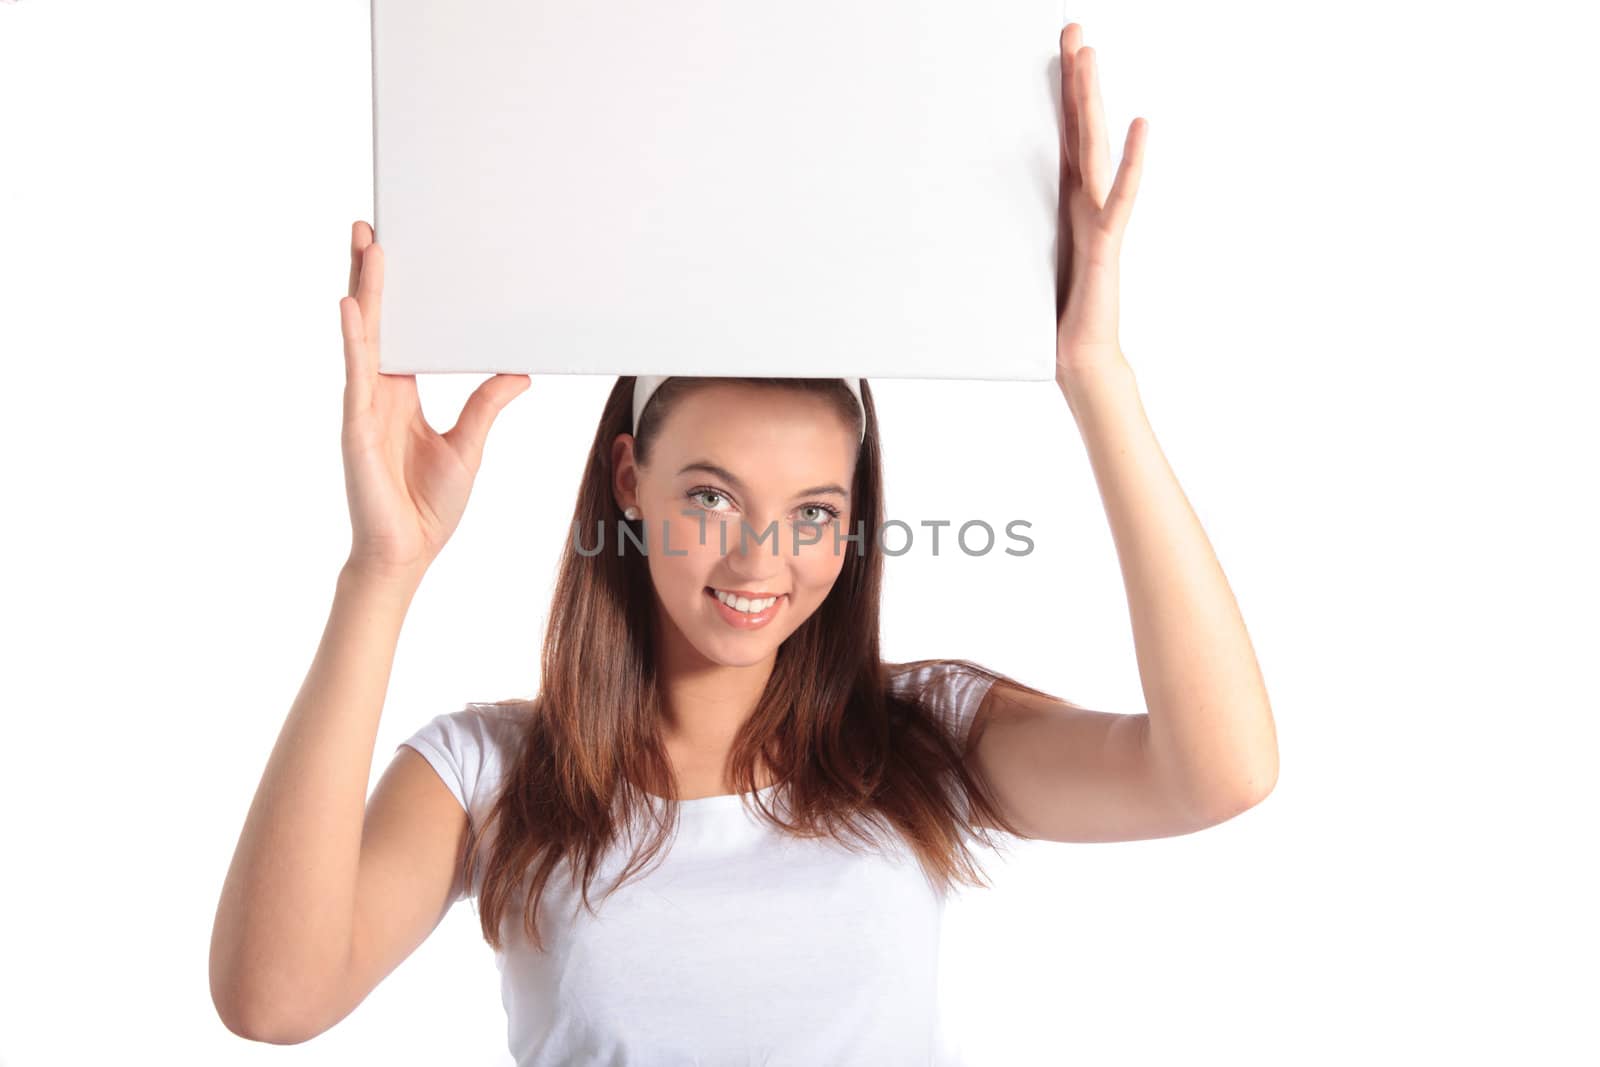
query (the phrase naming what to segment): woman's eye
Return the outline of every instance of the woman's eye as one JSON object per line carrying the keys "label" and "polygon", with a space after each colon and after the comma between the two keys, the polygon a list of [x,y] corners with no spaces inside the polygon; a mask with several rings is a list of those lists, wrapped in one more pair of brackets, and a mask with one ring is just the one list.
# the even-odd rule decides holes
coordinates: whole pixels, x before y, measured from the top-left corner
{"label": "woman's eye", "polygon": [[[715,501],[725,499],[722,494],[711,490],[699,490],[691,493],[691,498],[704,503],[705,498],[711,498]],[[704,506],[709,509],[715,510],[715,503],[705,503]]]}
{"label": "woman's eye", "polygon": [[[714,511],[731,510],[731,501],[719,491],[707,489],[692,490],[687,494],[689,498],[706,510]],[[837,517],[838,512],[825,505],[803,505],[796,511],[804,524],[826,525]],[[729,504],[730,508],[719,507],[719,504]]]}

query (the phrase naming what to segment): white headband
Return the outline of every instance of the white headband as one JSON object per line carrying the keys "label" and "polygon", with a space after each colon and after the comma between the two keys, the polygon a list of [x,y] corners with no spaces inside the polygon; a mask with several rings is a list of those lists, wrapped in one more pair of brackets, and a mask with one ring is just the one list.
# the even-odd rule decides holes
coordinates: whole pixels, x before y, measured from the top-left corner
{"label": "white headband", "polygon": [[[641,376],[636,377],[633,395],[633,431],[636,435],[640,416],[650,398],[656,390],[669,376]],[[841,378],[854,396],[861,411],[861,427],[860,440],[864,441],[866,418],[865,408],[861,398],[859,378]]]}

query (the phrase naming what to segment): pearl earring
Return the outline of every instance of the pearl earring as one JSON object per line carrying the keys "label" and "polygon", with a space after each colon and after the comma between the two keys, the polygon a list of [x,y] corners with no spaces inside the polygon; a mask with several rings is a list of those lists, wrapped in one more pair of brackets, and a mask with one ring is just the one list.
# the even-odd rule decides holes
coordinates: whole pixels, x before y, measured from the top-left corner
{"label": "pearl earring", "polygon": [[638,520],[641,516],[639,509],[634,506],[628,506],[623,513],[628,520]]}

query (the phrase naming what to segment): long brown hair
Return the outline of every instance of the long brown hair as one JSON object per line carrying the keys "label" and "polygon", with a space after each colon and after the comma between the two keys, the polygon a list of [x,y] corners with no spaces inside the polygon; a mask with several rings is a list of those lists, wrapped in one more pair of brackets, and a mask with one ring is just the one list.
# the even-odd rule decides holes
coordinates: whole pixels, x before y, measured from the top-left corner
{"label": "long brown hair", "polygon": [[[607,398],[584,472],[553,598],[542,655],[540,693],[531,700],[498,701],[517,711],[521,741],[482,827],[469,826],[463,881],[470,887],[481,862],[483,878],[477,904],[484,938],[499,950],[501,919],[528,878],[522,909],[524,929],[534,947],[542,947],[536,913],[547,882],[564,860],[592,913],[588,890],[603,857],[635,814],[655,820],[657,830],[638,846],[606,895],[636,874],[665,847],[677,814],[673,776],[661,738],[652,629],[652,590],[647,561],[634,538],[620,536],[625,522],[613,496],[612,444],[619,434],[631,432],[634,376],[622,376]],[[802,837],[831,837],[847,848],[874,844],[874,828],[901,834],[936,888],[988,884],[960,832],[998,848],[990,828],[1015,833],[923,692],[890,689],[891,670],[945,662],[1034,691],[968,660],[925,660],[886,665],[879,656],[879,601],[883,560],[874,535],[883,520],[880,453],[872,394],[865,379],[859,384],[867,425],[850,492],[857,542],[845,542],[843,569],[822,605],[780,647],[766,689],[733,741],[727,774],[765,821]],[[862,412],[840,379],[670,377],[655,391],[640,418],[634,455],[644,465],[666,416],[689,391],[710,380],[809,391],[831,399],[854,430]],[[754,785],[760,762],[785,786],[789,819],[768,806]],[[667,801],[655,815],[642,791]],[[983,724],[974,722],[965,750],[970,750]]]}

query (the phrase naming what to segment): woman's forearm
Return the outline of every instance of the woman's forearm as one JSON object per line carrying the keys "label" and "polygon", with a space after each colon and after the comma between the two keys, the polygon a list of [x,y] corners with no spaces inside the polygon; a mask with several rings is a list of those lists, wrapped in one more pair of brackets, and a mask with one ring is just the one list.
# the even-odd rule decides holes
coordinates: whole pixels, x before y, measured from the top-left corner
{"label": "woman's forearm", "polygon": [[363,575],[347,565],[340,572],[329,617],[311,667],[280,732],[247,815],[222,891],[214,924],[210,958],[211,989],[218,1011],[228,1023],[268,1030],[272,1019],[293,1017],[339,979],[350,944],[365,803],[378,726],[401,626],[420,578]]}
{"label": "woman's forearm", "polygon": [[1226,816],[1269,793],[1277,776],[1277,742],[1264,682],[1238,606],[1205,533],[1166,460],[1143,409],[1132,370],[1119,355],[1058,379],[1078,426],[1105,507],[1124,578],[1141,680],[1148,710],[1151,752],[1176,795],[1198,811]]}

